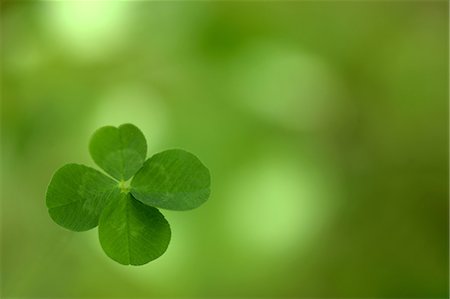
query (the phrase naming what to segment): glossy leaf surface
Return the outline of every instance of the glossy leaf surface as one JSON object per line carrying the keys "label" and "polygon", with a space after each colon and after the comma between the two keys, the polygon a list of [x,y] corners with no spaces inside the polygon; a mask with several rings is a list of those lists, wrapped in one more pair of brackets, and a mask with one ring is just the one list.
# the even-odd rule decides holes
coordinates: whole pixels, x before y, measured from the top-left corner
{"label": "glossy leaf surface", "polygon": [[46,204],[50,215],[53,220],[60,225],[70,230],[77,231],[83,231],[88,230],[97,226],[99,217],[105,205],[110,201],[119,197],[120,192],[117,186],[117,182],[96,170],[87,166],[76,164],[67,164],[55,172],[48,187],[46,195]]}
{"label": "glossy leaf surface", "polygon": [[142,265],[157,258],[163,254],[166,250],[170,241],[171,233],[169,224],[161,213],[155,208],[147,206],[133,198],[130,194],[123,194],[120,199],[110,203],[105,209],[100,219],[99,226],[99,237],[102,247],[107,255],[114,260],[125,265]]}
{"label": "glossy leaf surface", "polygon": [[187,210],[195,208],[204,203],[208,198],[210,194],[210,175],[208,170],[196,156],[183,150],[167,150],[153,156],[145,162],[143,166],[133,179],[131,183],[131,192],[135,198],[148,205],[160,208],[175,210]]}
{"label": "glossy leaf surface", "polygon": [[90,153],[95,163],[117,180],[121,180],[125,181],[131,178],[142,166],[146,158],[147,146],[145,138],[141,131],[132,124],[123,124],[117,128],[112,126],[106,126],[99,129],[92,136],[89,147]]}

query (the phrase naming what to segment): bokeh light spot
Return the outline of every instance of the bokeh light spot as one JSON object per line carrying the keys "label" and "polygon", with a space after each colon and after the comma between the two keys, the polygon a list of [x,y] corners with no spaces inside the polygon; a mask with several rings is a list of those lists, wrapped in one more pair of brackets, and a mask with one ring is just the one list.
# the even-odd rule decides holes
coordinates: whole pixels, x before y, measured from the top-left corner
{"label": "bokeh light spot", "polygon": [[310,162],[302,165],[303,159],[294,153],[276,150],[270,151],[255,159],[238,172],[231,185],[229,197],[233,204],[233,208],[229,210],[230,228],[236,236],[236,243],[245,251],[258,251],[253,254],[269,257],[296,252],[306,249],[323,226],[329,215],[332,205],[330,200],[333,189],[329,181]]}
{"label": "bokeh light spot", "polygon": [[68,52],[81,59],[100,59],[105,58],[125,42],[128,12],[127,7],[124,3],[117,1],[52,1],[46,5],[45,14],[42,15],[47,28],[54,35],[55,43],[64,48]]}
{"label": "bokeh light spot", "polygon": [[333,119],[333,115],[336,110],[336,101],[340,93],[336,77],[328,64],[317,55],[313,55],[302,50],[269,43],[253,45],[242,51],[241,55],[237,60],[236,70],[240,73],[234,77],[236,81],[232,84],[236,87],[236,103],[244,109],[270,122],[293,129],[304,130],[315,130],[327,125]]}

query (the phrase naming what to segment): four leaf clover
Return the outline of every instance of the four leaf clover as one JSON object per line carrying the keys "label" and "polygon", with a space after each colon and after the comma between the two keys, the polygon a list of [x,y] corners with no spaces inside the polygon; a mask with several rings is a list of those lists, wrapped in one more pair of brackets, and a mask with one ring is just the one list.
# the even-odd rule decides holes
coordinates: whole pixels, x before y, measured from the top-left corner
{"label": "four leaf clover", "polygon": [[72,231],[86,231],[98,226],[99,240],[104,251],[111,258],[123,265],[143,265],[161,256],[167,249],[171,236],[170,225],[157,208],[173,210],[188,210],[198,207],[208,199],[210,194],[210,175],[208,170],[196,156],[183,150],[176,149],[163,151],[146,160],[147,144],[144,136],[138,128],[131,124],[123,124],[117,128],[112,126],[102,127],[93,134],[89,146],[89,151],[95,163],[105,171],[110,177],[92,168],[78,164],[67,164],[56,171],[51,180],[46,193],[46,204],[51,218],[58,224]]}

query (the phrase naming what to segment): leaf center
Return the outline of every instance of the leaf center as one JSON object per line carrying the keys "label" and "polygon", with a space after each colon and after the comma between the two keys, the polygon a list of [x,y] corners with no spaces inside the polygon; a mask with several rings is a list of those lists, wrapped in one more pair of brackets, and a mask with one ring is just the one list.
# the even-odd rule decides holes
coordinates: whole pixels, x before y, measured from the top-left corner
{"label": "leaf center", "polygon": [[121,180],[118,185],[121,192],[122,193],[129,193],[130,189],[130,180],[126,181]]}

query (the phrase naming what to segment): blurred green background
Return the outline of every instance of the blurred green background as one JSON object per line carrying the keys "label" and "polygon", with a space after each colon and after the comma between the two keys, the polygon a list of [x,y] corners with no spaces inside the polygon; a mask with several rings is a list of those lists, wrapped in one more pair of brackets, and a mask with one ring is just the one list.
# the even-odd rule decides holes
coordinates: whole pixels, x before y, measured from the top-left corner
{"label": "blurred green background", "polygon": [[[416,298],[448,297],[448,187],[448,1],[195,2],[162,2],[78,1],[65,2],[1,1],[1,73],[2,77],[1,142],[2,204],[1,297],[50,298],[248,298],[252,297],[291,298],[331,297]],[[95,167],[86,149],[90,135],[101,125],[118,125],[129,121],[142,129],[149,143],[149,155],[168,148],[182,148],[196,153],[212,172],[212,197],[202,208],[188,212],[164,212],[174,231],[168,251],[159,259],[143,267],[122,266],[109,259],[101,250],[95,229],[85,233],[68,232],[51,221],[45,206],[45,190],[53,172],[65,163],[76,162]]]}

